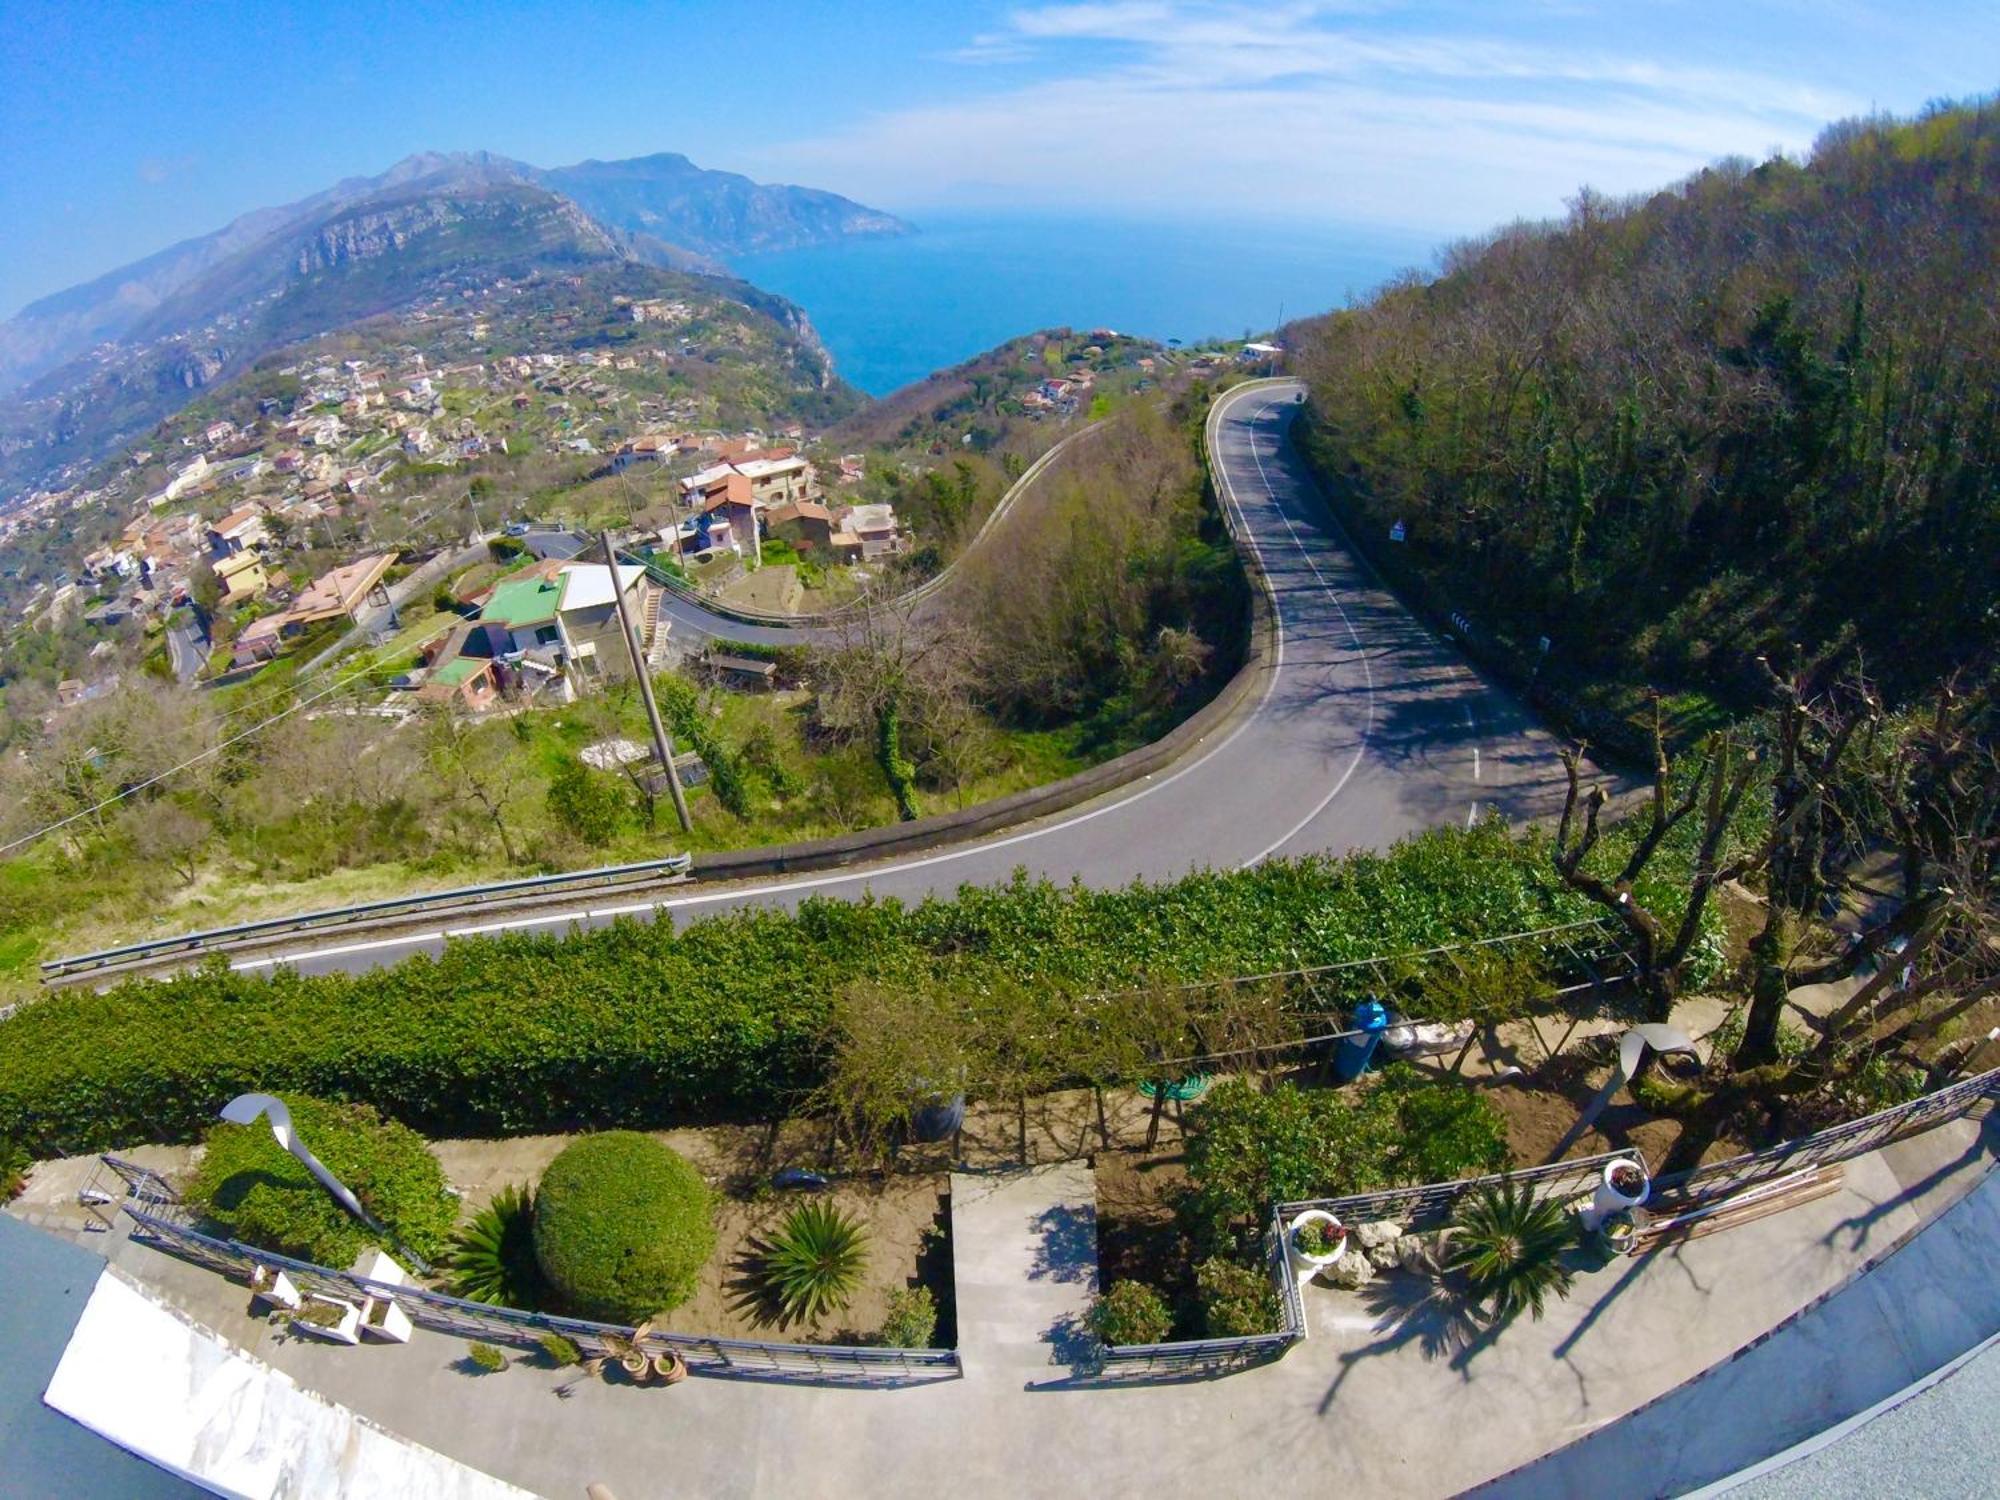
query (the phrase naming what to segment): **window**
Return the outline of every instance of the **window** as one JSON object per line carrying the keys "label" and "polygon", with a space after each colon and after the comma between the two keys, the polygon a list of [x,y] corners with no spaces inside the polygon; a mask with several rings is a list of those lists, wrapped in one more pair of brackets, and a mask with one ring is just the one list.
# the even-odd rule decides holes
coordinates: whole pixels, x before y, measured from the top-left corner
{"label": "window", "polygon": [[553,625],[540,627],[536,633],[536,641],[538,645],[550,645],[557,644],[560,640],[560,631]]}

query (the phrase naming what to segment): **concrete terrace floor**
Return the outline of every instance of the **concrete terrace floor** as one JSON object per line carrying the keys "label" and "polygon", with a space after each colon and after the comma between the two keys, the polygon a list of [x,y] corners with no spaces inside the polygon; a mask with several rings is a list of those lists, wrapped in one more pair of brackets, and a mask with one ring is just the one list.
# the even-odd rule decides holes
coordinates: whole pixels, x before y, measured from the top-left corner
{"label": "concrete terrace floor", "polygon": [[[960,1325],[974,1331],[967,1379],[882,1392],[696,1378],[667,1391],[588,1381],[559,1398],[566,1376],[525,1359],[497,1376],[466,1374],[464,1342],[419,1330],[410,1345],[341,1349],[289,1338],[249,1314],[243,1288],[135,1243],[111,1247],[116,1262],[220,1333],[313,1388],[409,1438],[546,1496],[569,1497],[602,1480],[623,1500],[682,1495],[1071,1495],[1083,1489],[1119,1495],[1161,1483],[1214,1495],[1252,1494],[1309,1480],[1312,1490],[1443,1497],[1502,1474],[1631,1412],[1734,1354],[1886,1252],[1981,1182],[1995,1159],[1996,1129],[1963,1119],[1848,1164],[1845,1188],[1831,1197],[1580,1280],[1570,1300],[1482,1345],[1454,1350],[1435,1344],[1444,1321],[1403,1293],[1307,1291],[1312,1337],[1278,1362],[1222,1379],[1108,1389],[1073,1380],[1037,1348],[1042,1328],[1003,1341],[982,1326],[980,1267],[1037,1259],[1020,1206],[1038,1196],[1071,1210],[1042,1220],[1047,1264],[1071,1268],[1019,1305],[1031,1324],[1078,1301],[1084,1288],[1073,1223],[1088,1200],[1071,1168],[1021,1192],[995,1179],[997,1246],[966,1246]],[[1004,1357],[979,1359],[980,1340],[1007,1346]],[[1966,1318],[1966,1345],[1984,1336]]]}

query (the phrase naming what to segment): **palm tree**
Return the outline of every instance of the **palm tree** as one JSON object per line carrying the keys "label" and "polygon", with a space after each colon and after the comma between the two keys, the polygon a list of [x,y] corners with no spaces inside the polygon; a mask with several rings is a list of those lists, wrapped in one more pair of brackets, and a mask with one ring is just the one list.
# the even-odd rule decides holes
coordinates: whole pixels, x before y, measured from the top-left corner
{"label": "palm tree", "polygon": [[812,1202],[794,1210],[767,1249],[763,1271],[763,1283],[779,1304],[786,1319],[816,1320],[827,1313],[843,1310],[852,1299],[867,1262],[867,1234],[859,1223],[829,1202]]}
{"label": "palm tree", "polygon": [[1446,1264],[1448,1269],[1462,1274],[1469,1284],[1474,1307],[1483,1306],[1493,1325],[1504,1324],[1525,1310],[1540,1320],[1551,1295],[1566,1296],[1572,1283],[1572,1271],[1559,1258],[1574,1241],[1567,1208],[1558,1200],[1537,1198],[1528,1185],[1505,1182],[1480,1192],[1458,1212]]}

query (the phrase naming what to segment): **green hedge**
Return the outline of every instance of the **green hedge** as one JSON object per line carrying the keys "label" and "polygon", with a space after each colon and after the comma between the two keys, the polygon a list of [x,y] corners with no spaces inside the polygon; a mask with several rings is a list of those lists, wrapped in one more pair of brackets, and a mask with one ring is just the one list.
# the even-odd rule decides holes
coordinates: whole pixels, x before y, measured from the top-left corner
{"label": "green hedge", "polygon": [[1545,846],[1490,824],[1471,831],[1434,831],[1382,855],[1272,862],[1257,868],[1101,892],[1025,879],[924,902],[807,900],[796,913],[762,910],[697,920],[677,934],[668,923],[626,923],[565,939],[521,934],[455,942],[442,954],[355,975],[240,974],[219,963],[177,978],[53,994],[0,1025],[0,1132],[40,1155],[198,1137],[227,1098],[251,1088],[360,1099],[433,1135],[501,1135],[611,1125],[655,1126],[722,1113],[767,1113],[787,1095],[818,1083],[831,995],[853,980],[974,982],[997,971],[1023,981],[1095,989],[1310,965],[1535,928],[1593,910],[1552,885]]}
{"label": "green hedge", "polygon": [[[243,1242],[336,1268],[349,1266],[362,1250],[381,1239],[342,1208],[301,1162],[278,1144],[267,1121],[246,1126],[217,1123],[205,1137],[206,1149],[186,1194],[210,1225]],[[394,1236],[384,1247],[394,1252],[398,1240],[428,1260],[442,1254],[459,1210],[439,1162],[420,1135],[362,1105],[330,1103],[291,1094],[286,1100],[300,1139]]]}
{"label": "green hedge", "polygon": [[612,1131],[584,1137],[565,1148],[548,1167],[537,1189],[533,1222],[535,1257],[542,1274],[564,1309],[587,1317],[640,1321],[682,1304],[694,1293],[701,1269],[714,1251],[713,1200],[709,1189],[687,1160],[651,1136],[629,1131]]}

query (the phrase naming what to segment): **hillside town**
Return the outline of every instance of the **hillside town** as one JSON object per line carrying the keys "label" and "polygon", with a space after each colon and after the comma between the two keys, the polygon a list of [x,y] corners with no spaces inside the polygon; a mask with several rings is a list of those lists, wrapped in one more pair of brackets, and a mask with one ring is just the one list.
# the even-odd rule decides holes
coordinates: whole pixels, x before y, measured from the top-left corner
{"label": "hillside town", "polygon": [[[1103,329],[1035,335],[998,377],[981,374],[912,423],[859,429],[845,452],[800,421],[729,422],[747,412],[791,411],[771,373],[787,359],[766,321],[728,300],[626,295],[587,277],[493,281],[419,306],[294,348],[209,393],[75,486],[28,493],[0,512],[0,550],[12,563],[0,582],[11,642],[49,642],[53,712],[105,695],[135,671],[190,685],[239,683],[281,659],[314,669],[363,647],[411,649],[396,684],[476,711],[531,695],[586,692],[599,666],[570,642],[499,647],[506,631],[454,633],[452,648],[402,627],[433,605],[477,625],[500,585],[533,575],[556,591],[586,532],[609,529],[646,576],[631,604],[655,662],[674,658],[649,593],[679,588],[776,616],[837,602],[881,569],[912,560],[924,539],[896,504],[926,473],[1024,434],[1031,454],[1117,391],[1144,391],[1171,375],[1205,376],[1258,354],[1168,350]],[[544,624],[569,634],[565,603]],[[935,545],[916,563],[937,566]]]}
{"label": "hillside town", "polygon": [[[539,563],[500,536],[540,519],[527,485],[556,496],[593,486],[614,491],[621,544],[666,555],[655,568],[713,580],[762,566],[764,538],[775,534],[791,555],[830,565],[889,559],[907,547],[891,506],[852,504],[863,456],[837,455],[825,483],[800,449],[806,430],[695,427],[728,403],[678,386],[676,363],[706,356],[703,340],[747,338],[747,325],[716,329],[686,300],[616,298],[603,321],[680,335],[673,343],[532,350],[472,358],[495,347],[492,320],[423,309],[401,321],[404,343],[347,356],[285,362],[175,420],[88,485],[29,495],[0,516],[0,548],[80,530],[88,519],[123,517],[114,531],[61,572],[10,597],[13,631],[57,632],[79,623],[97,631],[84,669],[59,681],[58,704],[89,700],[144,663],[183,682],[234,679],[303,648],[322,648],[363,623],[392,628],[397,608],[423,585],[450,581],[440,562],[485,560],[484,539],[519,567]],[[493,587],[485,580],[453,608],[475,614]],[[548,318],[550,333],[567,334],[572,315]]]}

